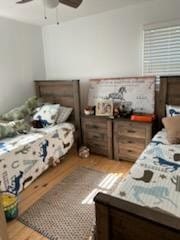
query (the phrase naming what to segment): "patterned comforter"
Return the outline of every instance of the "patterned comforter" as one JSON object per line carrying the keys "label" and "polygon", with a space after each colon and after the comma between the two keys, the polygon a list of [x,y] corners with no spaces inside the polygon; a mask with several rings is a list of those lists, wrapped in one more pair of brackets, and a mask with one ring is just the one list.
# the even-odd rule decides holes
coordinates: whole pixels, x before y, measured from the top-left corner
{"label": "patterned comforter", "polygon": [[158,209],[167,213],[175,216],[180,217],[180,154],[180,145],[170,145],[167,140],[166,133],[164,129],[155,136],[136,162],[131,169],[128,175],[119,185],[113,194],[114,196],[140,205]]}
{"label": "patterned comforter", "polygon": [[9,191],[15,194],[19,193],[25,188],[33,181],[43,172],[51,165],[57,163],[62,156],[66,154],[73,144],[74,140],[73,134],[74,132],[74,126],[68,123],[65,123],[44,129],[34,129],[29,133],[25,135],[21,135],[11,138],[4,139],[0,141],[0,191]]}

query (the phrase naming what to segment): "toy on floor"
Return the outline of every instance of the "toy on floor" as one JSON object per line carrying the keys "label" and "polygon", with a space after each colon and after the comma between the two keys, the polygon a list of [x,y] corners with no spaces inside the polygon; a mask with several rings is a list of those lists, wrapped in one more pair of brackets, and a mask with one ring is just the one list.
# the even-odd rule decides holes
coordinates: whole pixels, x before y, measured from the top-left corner
{"label": "toy on floor", "polygon": [[89,148],[85,147],[87,146],[82,146],[81,148],[80,146],[79,153],[79,157],[84,158],[88,158],[90,156],[90,152]]}

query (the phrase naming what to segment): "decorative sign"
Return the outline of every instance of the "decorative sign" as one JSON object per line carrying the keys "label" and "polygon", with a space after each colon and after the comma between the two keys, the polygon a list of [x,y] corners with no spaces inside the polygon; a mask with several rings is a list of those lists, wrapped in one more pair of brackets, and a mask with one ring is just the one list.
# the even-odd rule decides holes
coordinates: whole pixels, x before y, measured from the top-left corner
{"label": "decorative sign", "polygon": [[132,78],[127,78],[105,79],[98,79],[90,80],[90,83],[88,99],[88,106],[94,106],[97,104],[97,100],[101,98],[102,99],[113,99],[113,103],[118,103],[132,109],[136,112],[150,113],[154,113],[155,99],[155,77],[136,77]]}

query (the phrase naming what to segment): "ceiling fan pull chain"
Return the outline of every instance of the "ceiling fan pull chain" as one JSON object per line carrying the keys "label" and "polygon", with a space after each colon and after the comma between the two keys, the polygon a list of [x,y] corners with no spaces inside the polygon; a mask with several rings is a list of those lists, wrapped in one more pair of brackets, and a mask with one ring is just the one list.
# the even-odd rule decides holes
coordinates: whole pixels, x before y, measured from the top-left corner
{"label": "ceiling fan pull chain", "polygon": [[58,5],[56,8],[56,17],[57,25],[61,24],[59,22],[59,16]]}
{"label": "ceiling fan pull chain", "polygon": [[43,0],[44,13],[44,19],[47,20],[46,7],[46,2],[45,1],[47,0]]}

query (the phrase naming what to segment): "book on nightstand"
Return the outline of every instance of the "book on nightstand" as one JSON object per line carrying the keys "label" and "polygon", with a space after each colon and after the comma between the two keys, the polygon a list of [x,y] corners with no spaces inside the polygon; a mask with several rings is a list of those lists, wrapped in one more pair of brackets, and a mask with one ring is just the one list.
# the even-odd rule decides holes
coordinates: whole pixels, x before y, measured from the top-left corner
{"label": "book on nightstand", "polygon": [[153,114],[144,114],[140,113],[138,114],[139,113],[131,115],[131,119],[132,121],[147,122],[153,122],[155,119],[155,115]]}

